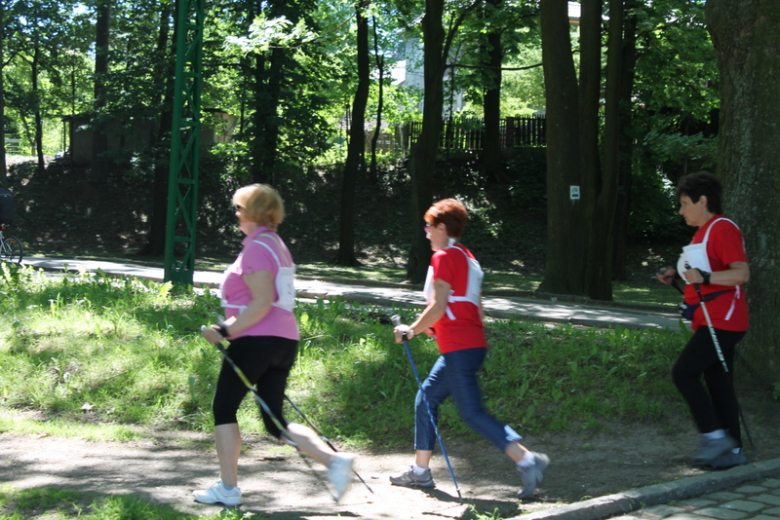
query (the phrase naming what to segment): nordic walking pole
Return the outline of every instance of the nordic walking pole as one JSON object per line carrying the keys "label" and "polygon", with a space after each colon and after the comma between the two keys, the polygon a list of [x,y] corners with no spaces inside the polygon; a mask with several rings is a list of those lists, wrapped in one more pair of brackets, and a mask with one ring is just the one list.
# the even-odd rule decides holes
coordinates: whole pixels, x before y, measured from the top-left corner
{"label": "nordic walking pole", "polygon": [[[297,405],[286,395],[284,396],[287,401],[293,408],[304,420],[308,425],[321,439],[324,442],[335,452],[339,452],[331,443],[328,438],[323,435],[314,425]],[[353,472],[357,477],[365,486],[373,495],[374,491],[360,475],[357,471],[353,469]]]}
{"label": "nordic walking pole", "polygon": [[[726,373],[730,372],[729,371],[718,340],[709,314],[706,305],[705,300],[700,289],[700,285],[697,283],[693,284],[694,288],[699,298],[702,309],[717,353],[719,359]],[[690,270],[691,266],[686,262],[685,267]]]}
{"label": "nordic walking pole", "polygon": [[[407,336],[405,332],[403,334],[403,344],[412,369],[413,373],[418,384],[419,390],[422,395],[425,406],[447,466],[459,498],[463,499],[452,467],[432,413],[415,364],[407,341]],[[399,315],[393,315],[392,320],[395,326],[401,325],[401,320]]]}
{"label": "nordic walking pole", "polygon": [[[701,292],[699,284],[693,284],[699,299],[717,354],[726,374],[727,379],[731,382],[731,386],[736,400],[736,391],[734,387],[732,379],[729,375],[729,371],[724,357],[711,319],[706,306],[705,300]],[[739,414],[752,449],[755,451],[755,445],[743,414],[742,409],[737,400],[736,402]],[[691,269],[690,265],[687,262],[685,265],[686,269]]]}
{"label": "nordic walking pole", "polygon": [[[282,433],[289,444],[293,446],[309,468],[321,482],[321,477],[311,464],[308,459],[301,451],[297,444],[293,440],[288,430],[276,416],[254,387],[240,368],[236,365],[221,342],[214,344],[221,353],[226,361],[230,364],[236,374],[241,380],[248,390],[252,393],[261,409],[266,412],[276,426]],[[207,325],[201,325],[201,331],[208,329]],[[331,496],[336,500],[336,495]]]}

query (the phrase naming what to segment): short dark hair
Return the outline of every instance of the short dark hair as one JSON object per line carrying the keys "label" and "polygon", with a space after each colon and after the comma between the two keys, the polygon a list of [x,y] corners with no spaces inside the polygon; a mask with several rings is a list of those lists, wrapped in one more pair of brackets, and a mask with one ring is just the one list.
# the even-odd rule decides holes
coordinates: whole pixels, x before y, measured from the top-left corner
{"label": "short dark hair", "polygon": [[679,181],[675,196],[678,199],[686,194],[694,203],[698,202],[702,195],[707,196],[707,209],[714,214],[722,214],[722,188],[721,184],[714,174],[704,170],[685,175]]}
{"label": "short dark hair", "polygon": [[454,238],[460,238],[465,228],[468,217],[466,209],[460,202],[455,199],[450,198],[441,200],[433,204],[425,213],[424,218],[430,225],[435,226],[442,222],[446,225],[448,236]]}

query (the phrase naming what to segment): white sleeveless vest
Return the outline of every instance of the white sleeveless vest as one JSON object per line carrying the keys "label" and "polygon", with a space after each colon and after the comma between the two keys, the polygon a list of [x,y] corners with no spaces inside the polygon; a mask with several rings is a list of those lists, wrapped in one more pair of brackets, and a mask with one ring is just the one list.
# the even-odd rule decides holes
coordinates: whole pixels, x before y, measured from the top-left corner
{"label": "white sleeveless vest", "polygon": [[[261,245],[267,249],[275,259],[278,267],[278,271],[274,281],[275,287],[277,294],[277,299],[272,305],[285,310],[292,313],[295,306],[295,290],[294,285],[295,271],[295,267],[290,257],[285,257],[285,265],[283,265],[277,253],[267,244],[259,240],[252,241]],[[257,236],[270,238],[276,242],[281,255],[283,250],[281,242],[278,236],[264,233]],[[222,298],[221,306],[227,308],[233,308],[238,309],[241,313],[246,307],[246,305],[232,305]]]}
{"label": "white sleeveless vest", "polygon": [[[687,269],[686,264],[692,268],[697,268],[703,271],[711,273],[712,269],[707,254],[707,246],[710,233],[715,224],[722,220],[730,223],[739,229],[735,223],[729,219],[722,217],[713,221],[709,226],[701,243],[687,245],[683,247],[683,251],[678,260],[677,265],[677,270],[681,277],[685,279],[682,275]],[[740,285],[737,285],[731,306],[724,320],[730,320],[736,305],[736,300],[741,297]],[[686,280],[686,284],[690,283]]]}
{"label": "white sleeveless vest", "polygon": [[[466,294],[462,296],[454,296],[452,289],[448,298],[448,303],[461,302],[468,302],[478,306],[480,305],[481,291],[481,286],[484,274],[478,261],[470,256],[462,249],[454,245],[454,239],[450,239],[450,244],[446,249],[454,249],[459,251],[466,257],[468,268],[468,281]],[[423,291],[426,297],[427,303],[431,301],[433,294],[433,267],[429,266]],[[447,317],[451,320],[457,319],[449,305],[446,308]]]}

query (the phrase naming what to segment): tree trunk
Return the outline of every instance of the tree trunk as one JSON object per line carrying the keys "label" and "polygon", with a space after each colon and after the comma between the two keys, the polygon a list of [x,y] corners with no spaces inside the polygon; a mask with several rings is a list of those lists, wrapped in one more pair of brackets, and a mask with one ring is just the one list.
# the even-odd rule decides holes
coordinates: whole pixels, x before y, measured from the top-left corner
{"label": "tree trunk", "polygon": [[[484,178],[494,180],[501,184],[508,184],[508,179],[504,172],[500,135],[500,114],[501,104],[500,100],[502,76],[501,67],[503,60],[503,50],[500,31],[495,30],[487,35],[488,68],[483,70],[483,81],[486,86],[483,100],[484,130],[484,138],[482,143],[481,162],[481,173]],[[487,4],[492,4],[496,9],[500,4],[500,0],[487,0]]]}
{"label": "tree trunk", "polygon": [[175,54],[168,52],[170,41],[176,41],[176,33],[177,29],[175,23],[173,38],[169,39],[169,30],[171,15],[171,4],[163,1],[160,16],[160,26],[158,34],[157,49],[158,57],[169,56],[173,59],[165,59],[160,67],[160,72],[154,76],[159,79],[162,92],[162,110],[156,137],[152,142],[159,143],[156,147],[154,176],[152,194],[152,213],[150,219],[150,229],[147,243],[139,254],[146,256],[162,256],[165,252],[168,192],[170,169],[170,135],[172,128],[172,111],[174,92],[174,66]]}
{"label": "tree trunk", "polygon": [[777,52],[780,47],[780,5],[774,0],[708,0],[706,6],[707,21],[718,56],[721,98],[718,167],[718,175],[724,185],[724,212],[740,226],[744,236],[752,280],[747,289],[751,327],[741,347],[745,360],[762,382],[777,384],[780,380],[780,296],[780,270],[777,266],[780,255],[780,205],[778,199],[780,188],[777,171],[780,160],[780,128],[776,125],[780,118],[780,57]]}
{"label": "tree trunk", "polygon": [[3,137],[4,141],[2,147],[0,147],[0,181],[6,181],[8,174],[6,164],[5,135],[5,97],[4,82],[5,50],[4,46],[5,36],[5,13],[4,9],[5,5],[4,1],[0,0],[0,133]]}
{"label": "tree trunk", "polygon": [[269,51],[269,55],[263,54],[258,55],[256,62],[255,87],[255,107],[252,141],[253,156],[252,175],[256,182],[273,184],[275,180],[275,170],[280,123],[278,113],[283,65],[285,57],[283,48],[274,48]]}
{"label": "tree trunk", "polygon": [[615,211],[613,259],[612,264],[613,280],[627,280],[627,237],[628,229],[627,225],[630,212],[633,157],[633,140],[631,135],[633,103],[633,91],[635,74],[636,54],[636,34],[638,19],[636,11],[640,6],[639,0],[626,0],[625,9],[620,94],[620,134],[619,151],[620,169],[618,185],[617,205]]}
{"label": "tree trunk", "polygon": [[424,44],[424,98],[423,117],[421,133],[412,151],[410,170],[412,185],[412,242],[407,267],[407,279],[413,283],[421,283],[425,277],[432,253],[423,230],[423,216],[433,201],[433,173],[435,169],[442,126],[443,92],[443,77],[445,65],[444,45],[445,35],[442,24],[444,0],[426,0],[426,10],[422,21]]}
{"label": "tree trunk", "polygon": [[40,44],[36,38],[34,45],[31,69],[32,92],[34,105],[34,131],[35,145],[38,163],[38,169],[42,171],[45,167],[44,157],[43,157],[42,134],[43,134],[39,87],[40,48]]}
{"label": "tree trunk", "polygon": [[376,17],[372,17],[372,23],[376,64],[378,72],[378,78],[377,82],[378,90],[378,96],[376,118],[376,128],[371,143],[371,156],[369,172],[369,182],[374,183],[378,180],[376,151],[377,153],[377,145],[381,132],[382,125],[383,105],[384,101],[383,97],[384,69],[384,57],[380,54],[378,40],[377,21]]}
{"label": "tree trunk", "polygon": [[[580,114],[581,175],[583,180],[582,197],[587,225],[582,228],[586,260],[582,266],[582,275],[586,293],[591,297],[593,292],[597,292],[598,283],[591,278],[599,275],[598,271],[605,267],[600,263],[599,253],[595,248],[599,245],[599,241],[607,234],[603,233],[600,221],[599,202],[602,186],[602,174],[600,161],[599,140],[600,128],[599,117],[601,90],[601,33],[602,9],[600,0],[582,0],[581,5],[580,46],[580,66],[579,89]],[[606,281],[611,283],[611,275]]]}
{"label": "tree trunk", "polygon": [[96,8],[97,21],[96,21],[94,99],[95,114],[92,121],[93,135],[93,147],[92,154],[93,176],[104,176],[107,161],[105,155],[108,149],[108,141],[104,116],[102,112],[106,104],[106,82],[109,66],[108,58],[109,52],[110,18],[110,0],[98,0]]}
{"label": "tree trunk", "polygon": [[583,276],[584,248],[582,228],[584,213],[582,200],[570,200],[570,186],[581,186],[580,162],[578,89],[571,49],[568,15],[568,4],[566,0],[540,0],[543,65],[547,105],[547,225],[548,243],[545,276],[539,288],[540,292],[580,295],[584,294]]}
{"label": "tree trunk", "polygon": [[357,61],[358,83],[353,104],[349,144],[342,185],[339,243],[339,248],[335,262],[337,265],[350,266],[356,266],[360,264],[355,255],[354,224],[355,202],[355,189],[357,180],[365,168],[364,154],[365,148],[365,114],[370,84],[368,22],[366,10],[369,4],[368,0],[360,0],[356,8],[357,36]]}
{"label": "tree trunk", "polygon": [[[620,95],[622,63],[623,9],[623,0],[609,0],[609,29],[605,104],[605,124],[603,142],[604,165],[599,174],[598,191],[592,220],[589,220],[591,230],[612,230],[614,225],[620,168]],[[612,301],[612,266],[614,238],[611,232],[591,232],[589,236],[588,257],[585,283],[588,296],[593,299]]]}

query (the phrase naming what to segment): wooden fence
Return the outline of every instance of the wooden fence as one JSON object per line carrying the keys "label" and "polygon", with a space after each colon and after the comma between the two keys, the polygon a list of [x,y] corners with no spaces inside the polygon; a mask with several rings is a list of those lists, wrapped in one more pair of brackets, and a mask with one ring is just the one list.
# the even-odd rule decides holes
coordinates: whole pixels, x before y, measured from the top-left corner
{"label": "wooden fence", "polygon": [[[546,147],[546,119],[542,117],[527,117],[525,118],[508,118],[500,120],[500,143],[501,149],[510,149],[516,147]],[[444,120],[440,145],[443,150],[481,152],[484,138],[484,124],[482,119],[469,119],[457,121]],[[422,122],[413,122],[396,128],[392,131],[388,130],[383,131],[378,142],[378,149],[408,152],[411,146],[417,141],[422,129]],[[371,132],[367,137],[367,147],[370,147]]]}

